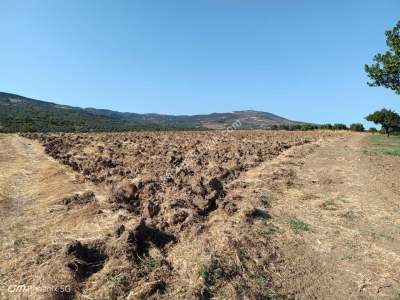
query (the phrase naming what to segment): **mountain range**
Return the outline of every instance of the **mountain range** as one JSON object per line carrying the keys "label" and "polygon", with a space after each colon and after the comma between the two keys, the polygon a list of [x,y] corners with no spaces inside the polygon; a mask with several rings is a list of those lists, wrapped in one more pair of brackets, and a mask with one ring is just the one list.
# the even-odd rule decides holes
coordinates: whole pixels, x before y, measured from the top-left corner
{"label": "mountain range", "polygon": [[306,123],[289,120],[271,113],[251,110],[237,111],[225,113],[217,113],[197,115],[168,115],[151,113],[143,114],[116,111],[105,109],[73,107],[29,98],[9,93],[0,92],[0,131],[5,132],[33,131],[56,132],[115,131],[142,130],[179,130],[225,129],[231,127],[238,129],[260,129],[269,128],[274,125],[300,125]]}

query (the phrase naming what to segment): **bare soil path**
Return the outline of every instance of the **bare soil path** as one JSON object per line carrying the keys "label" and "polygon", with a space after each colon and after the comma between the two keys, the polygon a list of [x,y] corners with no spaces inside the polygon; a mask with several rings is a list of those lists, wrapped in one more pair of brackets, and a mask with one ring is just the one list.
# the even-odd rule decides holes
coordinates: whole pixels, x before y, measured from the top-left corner
{"label": "bare soil path", "polygon": [[[15,135],[0,135],[0,299],[29,299],[29,295],[15,294],[9,294],[9,286],[18,285],[40,281],[38,274],[33,274],[32,270],[39,268],[40,264],[37,260],[38,254],[46,248],[71,238],[81,237],[83,239],[102,234],[102,230],[107,227],[107,222],[103,221],[102,229],[96,225],[100,218],[105,218],[105,216],[89,216],[92,214],[80,210],[66,211],[60,201],[63,197],[94,188],[85,184],[77,182],[73,173],[63,166],[46,155],[37,143]],[[101,192],[97,196],[101,198]]]}
{"label": "bare soil path", "polygon": [[400,283],[400,157],[395,157],[366,155],[364,150],[369,148],[368,135],[360,134],[349,134],[322,142],[318,145],[310,145],[290,150],[275,160],[265,164],[247,174],[249,181],[258,182],[258,186],[272,201],[271,213],[273,224],[278,227],[277,233],[273,235],[273,240],[280,256],[270,267],[275,284],[298,299],[399,299]]}

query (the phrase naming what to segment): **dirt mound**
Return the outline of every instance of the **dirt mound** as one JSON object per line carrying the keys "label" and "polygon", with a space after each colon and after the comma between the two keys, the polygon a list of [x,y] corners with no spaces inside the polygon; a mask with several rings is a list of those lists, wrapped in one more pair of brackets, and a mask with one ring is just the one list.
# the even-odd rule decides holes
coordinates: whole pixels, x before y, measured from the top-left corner
{"label": "dirt mound", "polygon": [[150,248],[156,248],[161,251],[168,243],[175,242],[176,240],[175,236],[166,233],[156,228],[146,225],[145,220],[140,220],[133,228],[129,229],[128,225],[123,225],[118,226],[115,232],[116,240],[114,241],[114,245],[109,252],[116,253],[114,252],[124,253],[129,261],[137,262],[142,258],[149,255]]}

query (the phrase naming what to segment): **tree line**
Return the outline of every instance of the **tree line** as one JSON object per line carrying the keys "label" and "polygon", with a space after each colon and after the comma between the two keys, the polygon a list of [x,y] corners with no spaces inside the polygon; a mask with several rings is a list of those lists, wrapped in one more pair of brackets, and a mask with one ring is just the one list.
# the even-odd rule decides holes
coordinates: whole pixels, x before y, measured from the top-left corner
{"label": "tree line", "polygon": [[[359,132],[363,132],[366,131],[362,123],[354,123],[349,126],[345,124],[340,123],[336,123],[334,124],[321,124],[323,125],[307,124],[302,125],[298,124],[294,125],[289,124],[275,125],[270,126],[268,129],[273,130],[278,130],[299,131],[323,130],[347,130]],[[373,127],[367,130],[371,132],[375,132],[379,131],[375,128]]]}

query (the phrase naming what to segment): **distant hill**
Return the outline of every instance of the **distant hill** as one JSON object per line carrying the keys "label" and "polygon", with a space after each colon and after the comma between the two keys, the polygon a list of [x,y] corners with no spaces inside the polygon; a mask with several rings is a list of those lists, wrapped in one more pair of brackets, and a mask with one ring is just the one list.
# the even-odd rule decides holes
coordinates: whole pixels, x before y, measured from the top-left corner
{"label": "distant hill", "polygon": [[[165,130],[180,130],[183,128],[178,128],[149,124],[141,124],[130,121],[116,119],[92,113],[81,108],[47,102],[28,98],[13,94],[0,92],[0,132],[12,133],[13,132],[102,132],[125,131],[141,131],[146,130],[150,131]],[[190,131],[194,128],[186,128]]]}
{"label": "distant hill", "polygon": [[166,126],[171,126],[202,127],[216,129],[223,129],[230,126],[239,120],[241,124],[240,128],[245,129],[256,129],[267,128],[273,125],[296,124],[305,124],[303,123],[289,120],[284,118],[270,113],[250,110],[230,112],[231,113],[216,113],[201,115],[180,115],[176,116],[172,115],[150,114],[125,113],[101,109],[87,108],[84,110],[94,114],[109,117],[115,119],[135,122],[145,124],[154,124]]}
{"label": "distant hill", "polygon": [[201,129],[207,128],[214,129],[223,129],[236,124],[234,128],[247,129],[254,129],[267,128],[273,125],[298,124],[305,124],[300,122],[292,121],[270,113],[249,110],[226,113],[215,113],[203,115],[182,115],[178,116],[157,114],[141,114],[115,111],[103,109],[75,107],[37,100],[13,94],[0,92],[0,132],[38,131],[53,132],[72,132],[105,131],[164,130]]}

